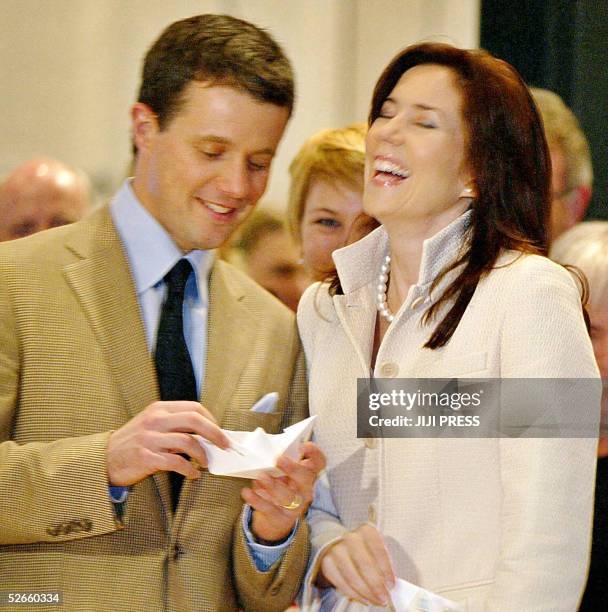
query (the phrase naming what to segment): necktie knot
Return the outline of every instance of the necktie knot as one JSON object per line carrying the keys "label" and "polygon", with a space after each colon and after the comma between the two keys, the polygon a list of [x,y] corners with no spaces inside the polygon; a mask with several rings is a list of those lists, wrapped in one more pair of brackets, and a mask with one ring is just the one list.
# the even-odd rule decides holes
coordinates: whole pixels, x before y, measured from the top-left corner
{"label": "necktie knot", "polygon": [[184,295],[185,286],[189,276],[192,271],[192,267],[190,263],[186,258],[181,258],[165,276],[164,278],[169,294],[178,295]]}

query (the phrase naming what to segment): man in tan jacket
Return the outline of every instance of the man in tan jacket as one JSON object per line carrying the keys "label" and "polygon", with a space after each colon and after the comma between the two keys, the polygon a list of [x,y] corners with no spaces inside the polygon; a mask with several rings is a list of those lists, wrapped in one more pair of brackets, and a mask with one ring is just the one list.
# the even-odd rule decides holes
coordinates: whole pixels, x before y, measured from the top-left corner
{"label": "man in tan jacket", "polygon": [[[245,480],[213,476],[204,469],[207,459],[193,432],[224,448],[228,443],[220,428],[250,430],[260,426],[273,433],[306,416],[306,388],[301,348],[291,313],[277,301],[227,264],[214,260],[211,250],[222,244],[251,211],[265,189],[272,159],[294,104],[291,66],[276,43],[264,32],[249,23],[226,16],[204,15],[172,23],[152,46],[145,59],[141,89],[131,113],[136,158],[134,178],[126,182],[111,203],[83,221],[0,246],[0,497],[0,590],[5,601],[19,602],[26,592],[53,604],[59,591],[68,610],[282,610],[294,599],[308,556],[308,528],[303,517],[324,459],[314,444],[303,445],[301,460],[279,459],[284,479],[267,478],[248,488]],[[280,396],[274,411],[252,412],[250,407],[273,390]]]}

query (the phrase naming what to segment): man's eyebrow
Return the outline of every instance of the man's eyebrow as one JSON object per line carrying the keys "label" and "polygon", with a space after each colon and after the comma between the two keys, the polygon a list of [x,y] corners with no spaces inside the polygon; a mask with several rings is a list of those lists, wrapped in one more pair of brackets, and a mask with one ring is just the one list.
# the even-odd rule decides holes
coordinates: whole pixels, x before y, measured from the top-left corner
{"label": "man's eyebrow", "polygon": [[211,143],[226,144],[230,144],[230,140],[224,137],[211,135],[205,136],[199,136],[194,138],[194,142],[197,144]]}
{"label": "man's eyebrow", "polygon": [[[194,144],[199,146],[205,144],[212,143],[216,144],[229,145],[233,142],[229,139],[224,137],[212,135],[208,135],[206,136],[198,136],[193,139]],[[253,152],[253,154],[258,155],[269,155],[274,156],[276,152],[273,148],[265,148]]]}

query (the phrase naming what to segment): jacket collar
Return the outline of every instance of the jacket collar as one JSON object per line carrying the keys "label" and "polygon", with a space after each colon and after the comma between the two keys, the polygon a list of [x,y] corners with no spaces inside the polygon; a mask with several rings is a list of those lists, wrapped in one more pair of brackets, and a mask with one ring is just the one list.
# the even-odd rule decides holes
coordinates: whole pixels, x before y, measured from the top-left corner
{"label": "jacket collar", "polygon": [[[366,377],[371,375],[369,366],[373,344],[376,316],[376,306],[375,297],[380,267],[389,247],[388,235],[382,225],[358,242],[334,252],[333,256],[344,294],[334,296],[333,301],[335,312],[356,352],[361,368],[361,375]],[[417,303],[426,308],[431,304],[430,286],[439,273],[456,258],[463,242],[465,232],[470,222],[470,212],[466,212],[431,238],[424,241],[419,280],[416,286],[411,287],[407,297],[396,316],[396,324],[404,318],[420,315],[412,307]],[[441,281],[438,291],[453,279],[458,270],[453,270]],[[391,325],[387,333],[394,333],[395,325]]]}
{"label": "jacket collar", "polygon": [[217,260],[212,269],[210,281],[210,297],[208,321],[208,342],[205,372],[205,382],[203,386],[202,402],[214,415],[217,422],[221,425],[226,411],[230,409],[231,401],[235,392],[239,387],[239,381],[247,363],[251,357],[257,331],[257,322],[254,314],[247,306],[247,295],[243,286],[234,280],[234,274],[225,262]]}
{"label": "jacket collar", "polygon": [[[388,253],[389,245],[388,235],[384,227],[380,226],[361,240],[353,244],[335,251],[333,257],[344,294],[347,295],[371,283],[375,285],[378,277],[384,256]],[[470,224],[471,211],[467,211],[436,234],[423,242],[423,247],[419,277],[417,285],[426,287],[431,284],[444,268],[456,259],[463,243],[465,233]]]}

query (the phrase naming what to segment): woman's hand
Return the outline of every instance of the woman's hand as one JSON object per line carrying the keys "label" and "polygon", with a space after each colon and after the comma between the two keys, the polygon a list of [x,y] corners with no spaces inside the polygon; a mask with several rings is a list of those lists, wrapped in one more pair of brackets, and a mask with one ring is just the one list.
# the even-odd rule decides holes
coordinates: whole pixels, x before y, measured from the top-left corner
{"label": "woman's hand", "polygon": [[344,596],[367,605],[386,606],[390,601],[389,591],[393,588],[396,580],[390,557],[381,533],[372,524],[364,524],[355,530],[347,533],[344,537],[329,548],[322,558],[320,569],[317,579],[317,585],[321,587],[333,586]]}
{"label": "woman's hand", "polygon": [[263,543],[279,542],[289,536],[297,520],[305,514],[312,500],[314,485],[318,475],[325,468],[325,457],[317,445],[311,442],[307,442],[300,446],[301,457],[297,462],[284,455],[277,460],[277,467],[284,472],[286,476],[272,477],[264,474],[252,484],[252,488],[242,489],[242,497],[254,510],[252,520],[251,529],[255,538]]}

